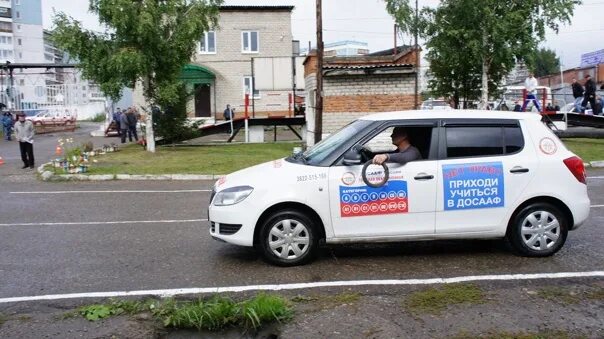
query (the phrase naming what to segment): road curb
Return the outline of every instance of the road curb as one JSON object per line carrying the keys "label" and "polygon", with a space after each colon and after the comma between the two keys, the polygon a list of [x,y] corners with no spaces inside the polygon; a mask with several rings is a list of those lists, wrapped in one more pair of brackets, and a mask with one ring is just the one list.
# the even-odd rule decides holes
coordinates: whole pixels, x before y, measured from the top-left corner
{"label": "road curb", "polygon": [[137,181],[152,180],[156,181],[165,180],[183,181],[188,180],[217,180],[225,175],[209,174],[176,174],[150,175],[110,174],[103,175],[87,174],[55,174],[51,171],[45,170],[45,166],[53,164],[49,162],[39,166],[37,170],[40,176],[43,181],[99,181],[122,180],[132,180]]}
{"label": "road curb", "polygon": [[[83,174],[55,174],[49,171],[44,170],[45,166],[53,164],[49,162],[38,167],[37,171],[40,175],[43,181],[99,181],[122,180],[144,181],[147,180],[162,181],[171,180],[175,181],[200,180],[218,180],[225,175],[213,174],[175,174],[153,175],[141,175],[119,174],[114,175],[110,174],[105,175]],[[583,166],[594,168],[604,168],[604,160],[585,162]]]}

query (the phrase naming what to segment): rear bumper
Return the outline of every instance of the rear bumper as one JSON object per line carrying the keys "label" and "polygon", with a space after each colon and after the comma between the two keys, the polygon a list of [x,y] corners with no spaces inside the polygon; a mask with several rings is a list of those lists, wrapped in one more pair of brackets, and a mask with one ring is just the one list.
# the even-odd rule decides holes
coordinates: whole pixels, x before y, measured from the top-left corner
{"label": "rear bumper", "polygon": [[586,194],[583,198],[573,199],[569,206],[570,209],[573,215],[573,225],[571,225],[570,230],[574,230],[579,228],[588,219],[591,207],[591,203],[589,198]]}

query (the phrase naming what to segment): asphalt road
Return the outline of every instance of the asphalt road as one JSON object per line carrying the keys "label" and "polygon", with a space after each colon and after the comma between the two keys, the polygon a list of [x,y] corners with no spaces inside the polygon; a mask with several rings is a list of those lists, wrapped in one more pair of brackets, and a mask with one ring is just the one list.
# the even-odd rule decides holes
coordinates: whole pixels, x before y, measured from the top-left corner
{"label": "asphalt road", "polygon": [[323,249],[318,259],[310,265],[291,268],[277,268],[264,263],[253,250],[211,240],[207,230],[206,212],[212,182],[134,181],[116,181],[96,183],[48,183],[35,180],[32,173],[0,177],[0,298],[53,294],[229,286],[345,280],[429,278],[492,274],[571,272],[604,270],[604,234],[600,231],[604,216],[604,190],[604,171],[589,171],[589,191],[593,206],[590,218],[583,227],[570,233],[565,246],[557,255],[548,258],[532,259],[513,256],[501,241],[448,241],[401,243],[382,245],[340,246]]}

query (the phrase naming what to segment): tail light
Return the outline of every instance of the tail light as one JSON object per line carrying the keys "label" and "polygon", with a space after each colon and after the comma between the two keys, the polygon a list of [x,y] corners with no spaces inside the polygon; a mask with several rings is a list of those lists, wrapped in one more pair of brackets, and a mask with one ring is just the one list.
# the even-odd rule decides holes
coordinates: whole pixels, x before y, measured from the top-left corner
{"label": "tail light", "polygon": [[580,183],[586,184],[586,174],[584,165],[582,159],[576,156],[574,156],[563,160],[564,163],[570,171],[576,178]]}

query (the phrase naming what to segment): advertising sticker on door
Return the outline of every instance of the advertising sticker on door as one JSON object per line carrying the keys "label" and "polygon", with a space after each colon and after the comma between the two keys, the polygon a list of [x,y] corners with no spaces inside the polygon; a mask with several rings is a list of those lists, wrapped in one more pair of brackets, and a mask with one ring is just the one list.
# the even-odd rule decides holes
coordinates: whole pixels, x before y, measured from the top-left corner
{"label": "advertising sticker on door", "polygon": [[501,162],[492,162],[488,163],[460,164],[443,165],[444,210],[456,210],[486,208],[504,207],[505,187],[504,182],[503,167]]}
{"label": "advertising sticker on door", "polygon": [[352,217],[391,214],[404,213],[408,213],[408,200],[407,181],[393,180],[388,182],[383,186],[378,188],[374,188],[366,186],[358,186],[354,187],[346,186],[339,186],[341,217]]}

